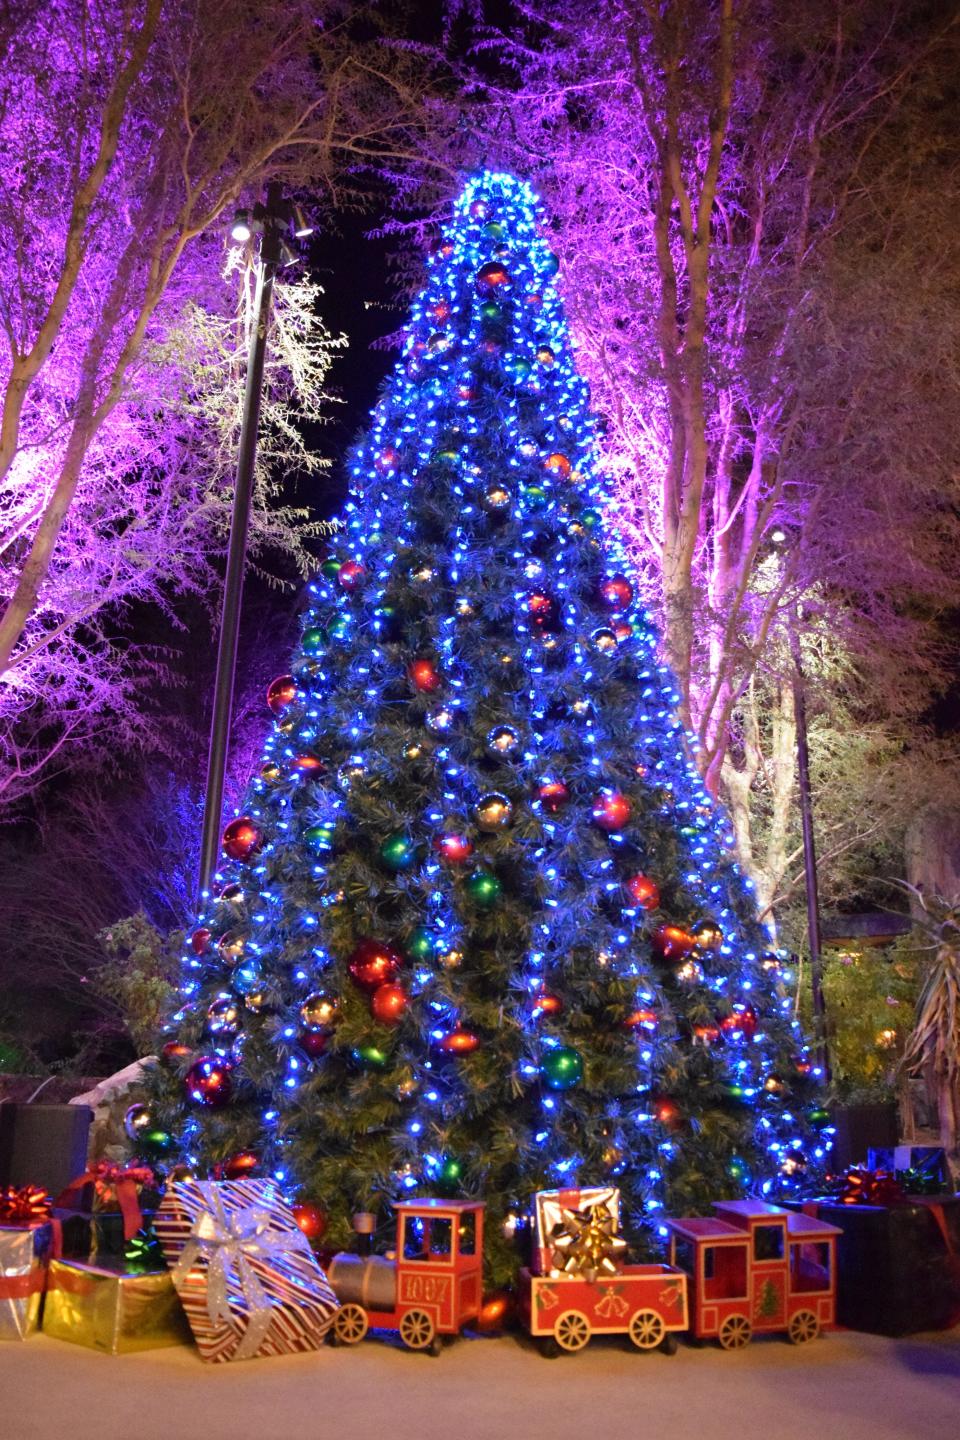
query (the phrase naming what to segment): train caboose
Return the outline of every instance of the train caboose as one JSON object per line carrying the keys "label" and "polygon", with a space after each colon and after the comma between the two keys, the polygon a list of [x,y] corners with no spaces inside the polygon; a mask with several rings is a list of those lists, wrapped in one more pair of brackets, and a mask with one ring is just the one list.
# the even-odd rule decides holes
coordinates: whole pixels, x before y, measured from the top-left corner
{"label": "train caboose", "polygon": [[836,1287],[836,1239],[841,1230],[825,1221],[761,1201],[749,1199],[714,1203],[717,1216],[669,1219],[664,1222],[671,1232],[669,1261],[688,1276],[692,1311],[691,1333],[697,1340],[716,1337],[724,1349],[742,1349],[757,1332],[784,1331],[793,1344],[807,1343],[835,1323]]}

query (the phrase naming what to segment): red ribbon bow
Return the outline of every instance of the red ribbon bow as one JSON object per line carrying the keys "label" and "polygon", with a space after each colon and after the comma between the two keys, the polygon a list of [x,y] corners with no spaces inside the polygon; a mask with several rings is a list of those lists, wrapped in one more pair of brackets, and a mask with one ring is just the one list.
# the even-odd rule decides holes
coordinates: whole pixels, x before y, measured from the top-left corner
{"label": "red ribbon bow", "polygon": [[143,1218],[139,1203],[139,1187],[143,1185],[153,1186],[156,1182],[153,1171],[147,1166],[134,1166],[124,1167],[108,1161],[99,1161],[70,1183],[58,1199],[58,1205],[71,1204],[71,1199],[89,1183],[93,1183],[97,1199],[103,1202],[115,1201],[123,1216],[125,1241],[129,1241],[142,1228]]}
{"label": "red ribbon bow", "polygon": [[904,1196],[902,1188],[892,1172],[880,1169],[872,1171],[863,1168],[849,1170],[843,1178],[843,1183],[839,1198],[842,1204],[859,1204],[875,1206],[889,1206],[903,1200]]}
{"label": "red ribbon bow", "polygon": [[44,1223],[49,1219],[53,1201],[46,1189],[32,1184],[19,1187],[10,1186],[0,1191],[0,1225],[21,1228],[31,1228]]}

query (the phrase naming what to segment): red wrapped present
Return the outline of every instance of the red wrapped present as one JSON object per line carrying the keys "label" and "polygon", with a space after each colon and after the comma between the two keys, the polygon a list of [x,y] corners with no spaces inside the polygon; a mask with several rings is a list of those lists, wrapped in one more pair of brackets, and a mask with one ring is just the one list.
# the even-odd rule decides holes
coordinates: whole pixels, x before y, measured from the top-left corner
{"label": "red wrapped present", "polygon": [[155,1227],[202,1358],[211,1361],[224,1361],[316,1349],[321,1345],[339,1304],[291,1210],[271,1181],[177,1182],[170,1187],[156,1215]]}
{"label": "red wrapped present", "polygon": [[619,1188],[609,1186],[536,1192],[535,1201],[536,1234],[532,1268],[535,1274],[580,1274],[592,1278],[599,1274],[613,1275],[619,1273],[627,1246],[619,1236],[620,1198]]}

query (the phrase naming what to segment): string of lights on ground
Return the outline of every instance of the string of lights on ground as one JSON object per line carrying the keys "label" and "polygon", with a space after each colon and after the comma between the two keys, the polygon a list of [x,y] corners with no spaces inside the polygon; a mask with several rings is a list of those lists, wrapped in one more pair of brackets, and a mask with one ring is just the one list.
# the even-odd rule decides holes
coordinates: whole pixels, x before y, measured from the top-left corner
{"label": "string of lights on ground", "polygon": [[485,1194],[493,1215],[492,1272],[510,1270],[513,1218],[537,1188],[615,1182],[622,1190],[627,1231],[655,1237],[662,1209],[687,1212],[751,1188],[772,1197],[804,1183],[829,1149],[829,1126],[784,984],[783,961],[753,918],[749,883],[732,859],[728,821],[703,786],[675,711],[679,697],[605,514],[599,438],[557,290],[558,263],[530,186],[506,174],[481,173],[464,186],[410,316],[404,350],[350,465],[353,488],[341,534],[313,584],[292,669],[269,688],[275,722],[243,810],[224,832],[225,864],[185,957],[182,993],[156,1094],[137,1136],[144,1154],[201,1174],[272,1174],[318,1211],[334,1245],[346,1243],[357,1210],[388,1218],[389,1201],[402,1195]]}

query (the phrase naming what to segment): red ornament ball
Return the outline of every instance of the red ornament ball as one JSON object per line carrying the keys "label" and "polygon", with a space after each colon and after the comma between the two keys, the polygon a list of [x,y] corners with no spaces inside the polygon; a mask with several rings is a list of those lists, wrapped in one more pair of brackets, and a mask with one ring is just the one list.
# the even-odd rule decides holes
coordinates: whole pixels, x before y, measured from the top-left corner
{"label": "red ornament ball", "polygon": [[373,1018],[385,1025],[396,1025],[401,1021],[409,1006],[409,998],[402,986],[395,984],[382,984],[371,993],[370,1007]]}
{"label": "red ornament ball", "polygon": [[453,864],[463,864],[469,859],[473,852],[473,846],[470,840],[464,835],[452,833],[439,836],[433,842],[436,853],[447,862]]}
{"label": "red ornament ball", "polygon": [[193,1052],[189,1046],[175,1041],[168,1041],[163,1046],[161,1052],[162,1058],[168,1062],[185,1058],[191,1056]]}
{"label": "red ornament ball", "polygon": [[325,1052],[329,1036],[326,1030],[307,1030],[300,1033],[298,1043],[305,1053],[312,1059],[320,1058]]}
{"label": "red ornament ball", "polygon": [[457,1056],[463,1056],[471,1053],[477,1049],[480,1043],[479,1037],[473,1032],[458,1025],[444,1036],[439,1043],[439,1049],[446,1054]]}
{"label": "red ornament ball", "polygon": [[211,931],[207,928],[198,928],[191,936],[191,947],[196,955],[201,955],[205,953],[209,950],[212,937]]}
{"label": "red ornament ball", "polygon": [[510,278],[509,273],[503,264],[496,262],[488,262],[479,269],[475,278],[475,285],[478,293],[484,295],[496,292],[508,284]]}
{"label": "red ornament ball", "polygon": [[322,1238],[327,1228],[327,1217],[324,1211],[316,1205],[308,1202],[300,1202],[292,1206],[293,1215],[299,1228],[310,1241],[316,1241]]}
{"label": "red ornament ball", "polygon": [[595,824],[601,829],[607,832],[613,832],[621,830],[629,820],[632,812],[632,807],[626,796],[614,789],[603,789],[595,800],[592,809],[592,817]]}
{"label": "red ornament ball", "polygon": [[250,860],[259,852],[264,842],[263,833],[249,816],[241,816],[229,823],[223,832],[222,839],[222,850],[228,858],[242,862]]}
{"label": "red ornament ball", "polygon": [[445,299],[439,299],[428,308],[428,314],[434,319],[441,322],[447,320],[451,314],[449,302]]}
{"label": "red ornament ball", "polygon": [[695,946],[694,937],[680,925],[663,924],[656,929],[651,938],[652,947],[659,958],[669,961],[680,960],[686,957]]}
{"label": "red ornament ball", "polygon": [[624,1028],[635,1031],[656,1025],[659,1018],[658,1013],[655,1009],[648,1007],[642,1007],[634,1010],[622,1021]]}
{"label": "red ornament ball", "polygon": [[187,1096],[194,1103],[211,1108],[218,1108],[228,1104],[232,1096],[233,1086],[229,1065],[214,1056],[205,1056],[197,1059],[189,1069],[184,1079],[184,1084]]}
{"label": "red ornament ball", "polygon": [[240,1180],[248,1177],[256,1170],[260,1163],[260,1157],[253,1151],[242,1151],[232,1156],[223,1165],[223,1177],[227,1180]]}
{"label": "red ornament ball", "polygon": [[658,886],[653,880],[639,872],[624,881],[624,887],[631,901],[636,905],[646,910],[653,910],[660,904],[660,894]]}
{"label": "red ornament ball", "polygon": [[291,769],[300,774],[317,776],[326,772],[327,767],[324,762],[314,755],[307,753],[303,753],[294,757],[291,762]]}
{"label": "red ornament ball", "polygon": [[378,455],[375,460],[375,467],[379,473],[386,473],[396,468],[399,458],[397,451],[393,448],[388,446],[383,449]]}
{"label": "red ornament ball", "polygon": [[744,1038],[749,1039],[755,1034],[758,1022],[757,1012],[751,1005],[743,1004],[735,1004],[731,1013],[721,1019],[720,1024],[722,1031],[729,1035],[740,1035]]}
{"label": "red ornament ball", "polygon": [[568,479],[572,472],[572,466],[568,457],[561,452],[554,452],[547,456],[544,462],[544,468],[553,476],[560,479]]}
{"label": "red ornament ball", "polygon": [[398,951],[389,945],[370,937],[364,937],[357,945],[348,960],[348,969],[355,983],[362,989],[372,991],[385,984],[391,984],[399,973],[402,963],[402,958]]}
{"label": "red ornament ball", "polygon": [[341,565],[337,573],[337,579],[341,588],[348,593],[352,593],[358,590],[362,584],[366,573],[365,568],[357,562],[349,561]]}
{"label": "red ornament ball", "polygon": [[541,782],[536,791],[536,797],[545,812],[550,815],[556,815],[563,810],[571,798],[568,786],[562,780],[548,780]]}
{"label": "red ornament ball", "polygon": [[292,675],[284,675],[273,680],[268,687],[266,693],[267,705],[274,714],[278,714],[293,702],[297,694],[297,685]]}
{"label": "red ornament ball", "polygon": [[673,1101],[665,1097],[656,1097],[653,1101],[653,1112],[657,1121],[662,1125],[669,1128],[679,1120],[680,1114],[678,1107]]}
{"label": "red ornament ball", "polygon": [[534,591],[527,596],[525,604],[533,625],[540,633],[556,630],[560,617],[560,606],[557,598],[545,591]]}
{"label": "red ornament ball", "polygon": [[424,658],[418,658],[411,662],[408,668],[408,676],[417,690],[426,693],[431,693],[437,690],[441,684],[441,677],[432,660]]}
{"label": "red ornament ball", "polygon": [[622,574],[604,579],[599,588],[599,593],[602,604],[611,614],[618,614],[628,609],[633,601],[634,593],[632,585]]}
{"label": "red ornament ball", "polygon": [[534,1017],[549,1017],[558,1015],[563,1012],[564,1006],[561,997],[547,990],[545,986],[541,986],[532,994],[532,1013]]}

